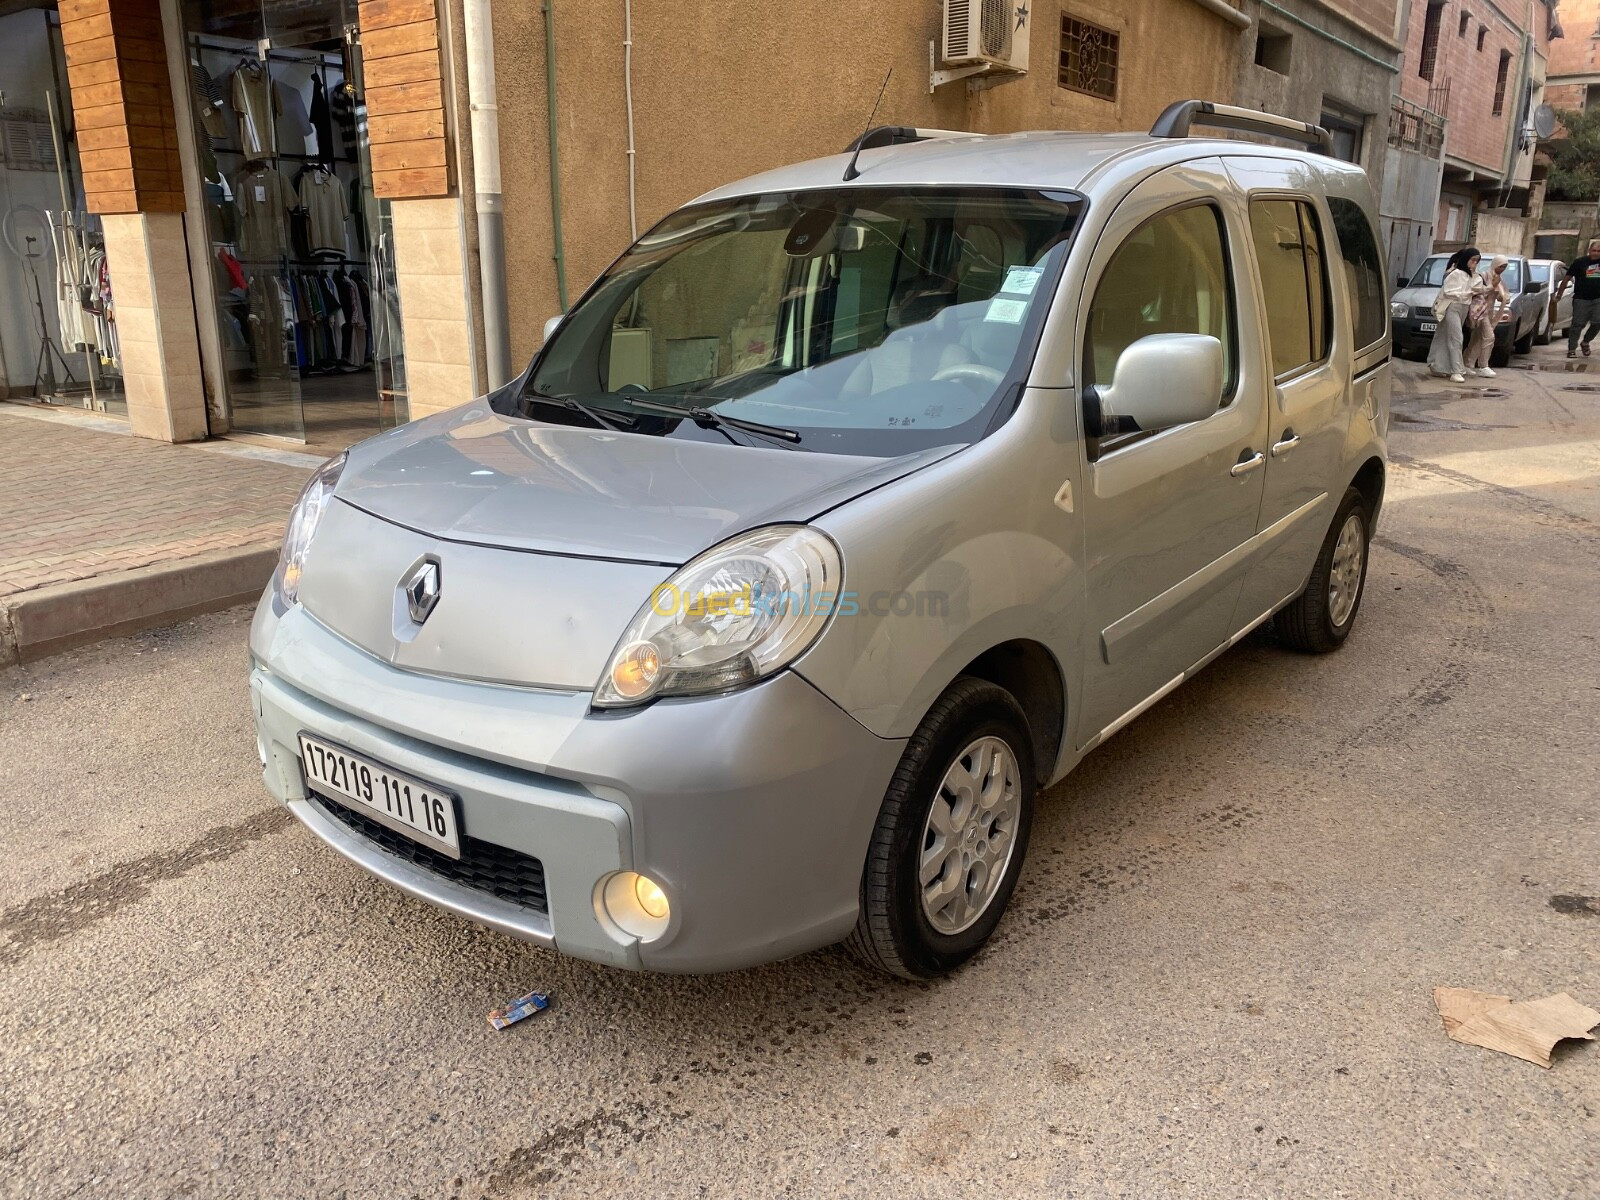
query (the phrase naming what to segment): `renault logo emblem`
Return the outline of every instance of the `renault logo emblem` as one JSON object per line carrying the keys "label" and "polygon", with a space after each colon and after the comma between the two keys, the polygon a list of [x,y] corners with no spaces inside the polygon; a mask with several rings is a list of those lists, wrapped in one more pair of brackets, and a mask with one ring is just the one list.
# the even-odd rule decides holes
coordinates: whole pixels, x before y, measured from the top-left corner
{"label": "renault logo emblem", "polygon": [[423,561],[411,572],[402,585],[405,594],[408,612],[412,621],[419,625],[425,622],[438,603],[441,587],[440,563],[432,558]]}

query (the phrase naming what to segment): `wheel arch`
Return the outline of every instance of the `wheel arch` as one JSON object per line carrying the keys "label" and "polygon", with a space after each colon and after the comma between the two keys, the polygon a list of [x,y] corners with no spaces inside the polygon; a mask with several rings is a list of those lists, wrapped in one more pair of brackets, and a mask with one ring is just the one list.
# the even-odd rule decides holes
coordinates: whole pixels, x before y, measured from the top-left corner
{"label": "wheel arch", "polygon": [[1375,528],[1383,499],[1386,480],[1386,467],[1381,457],[1373,455],[1362,464],[1351,481],[1351,485],[1360,491],[1367,503],[1369,514],[1369,528]]}
{"label": "wheel arch", "polygon": [[974,677],[995,684],[1011,694],[1026,715],[1033,744],[1036,774],[1041,788],[1053,777],[1065,737],[1067,706],[1065,679],[1059,663],[1049,649],[1037,641],[1019,638],[1006,641],[991,647],[965,665],[957,675]]}

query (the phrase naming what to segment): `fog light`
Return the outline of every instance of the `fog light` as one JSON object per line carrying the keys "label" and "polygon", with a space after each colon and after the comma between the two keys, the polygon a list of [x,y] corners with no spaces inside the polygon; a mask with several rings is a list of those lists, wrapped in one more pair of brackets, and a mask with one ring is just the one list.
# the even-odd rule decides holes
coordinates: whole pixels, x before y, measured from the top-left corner
{"label": "fog light", "polygon": [[642,909],[652,918],[665,919],[669,913],[669,906],[665,895],[659,885],[647,877],[640,875],[635,877],[635,895]]}
{"label": "fog light", "polygon": [[599,889],[599,906],[610,922],[625,933],[644,941],[654,940],[666,931],[670,917],[669,901],[662,887],[652,879],[634,872],[622,871],[607,877]]}

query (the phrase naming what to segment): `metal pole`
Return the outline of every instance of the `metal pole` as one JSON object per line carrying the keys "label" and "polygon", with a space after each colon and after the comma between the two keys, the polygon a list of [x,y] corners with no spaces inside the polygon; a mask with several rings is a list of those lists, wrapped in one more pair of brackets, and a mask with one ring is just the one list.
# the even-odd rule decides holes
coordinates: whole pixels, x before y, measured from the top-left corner
{"label": "metal pole", "polygon": [[511,378],[506,282],[503,204],[498,137],[497,93],[493,49],[493,29],[489,0],[465,0],[463,10],[475,199],[479,237],[480,276],[488,390],[498,389]]}
{"label": "metal pole", "polygon": [[545,29],[546,77],[553,249],[559,301],[563,314],[569,306],[566,282],[560,185],[556,84],[556,60],[553,0],[544,0],[543,11]]}

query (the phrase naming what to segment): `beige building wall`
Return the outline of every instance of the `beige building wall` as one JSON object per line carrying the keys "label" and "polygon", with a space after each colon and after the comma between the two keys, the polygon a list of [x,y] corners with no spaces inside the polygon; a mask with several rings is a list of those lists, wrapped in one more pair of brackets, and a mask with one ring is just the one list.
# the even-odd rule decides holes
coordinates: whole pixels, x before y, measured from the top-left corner
{"label": "beige building wall", "polygon": [[108,269],[115,284],[116,322],[130,426],[138,436],[171,442],[198,440],[207,437],[206,405],[201,373],[183,219],[178,213],[108,213],[101,216]]}
{"label": "beige building wall", "polygon": [[[638,218],[641,231],[674,208],[721,183],[797,160],[838,152],[862,131],[886,70],[894,71],[874,123],[931,126],[993,132],[1040,128],[1096,130],[1146,129],[1170,100],[1195,97],[1228,101],[1251,36],[1190,0],[1077,0],[1031,4],[1030,75],[981,91],[957,81],[929,94],[929,42],[939,36],[940,0],[883,0],[870,6],[806,0],[780,5],[751,4],[746,0],[633,0],[633,79]],[[555,0],[558,144],[568,300],[576,298],[629,242],[622,0],[576,4]],[[553,257],[544,29],[540,4],[499,4],[493,7],[513,364],[525,362],[538,344],[543,321],[559,311]],[[1061,89],[1056,81],[1062,11],[1120,34],[1120,71],[1115,102]]]}

